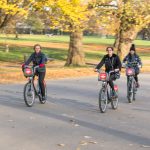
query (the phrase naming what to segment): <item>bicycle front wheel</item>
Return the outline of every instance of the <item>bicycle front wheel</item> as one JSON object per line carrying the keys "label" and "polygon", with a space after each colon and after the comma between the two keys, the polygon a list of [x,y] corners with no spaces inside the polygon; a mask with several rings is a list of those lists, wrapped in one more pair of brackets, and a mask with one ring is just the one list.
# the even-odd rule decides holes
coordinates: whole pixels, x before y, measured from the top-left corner
{"label": "bicycle front wheel", "polygon": [[24,99],[25,103],[28,107],[32,107],[35,101],[35,91],[33,86],[32,83],[29,82],[25,84],[24,89]]}
{"label": "bicycle front wheel", "polygon": [[107,105],[108,103],[107,90],[103,88],[102,88],[99,93],[99,108],[101,113],[107,112],[106,111]]}
{"label": "bicycle front wheel", "polygon": [[133,101],[137,100],[136,99],[135,96],[137,91],[136,82],[134,79],[133,86]]}
{"label": "bicycle front wheel", "polygon": [[115,109],[113,110],[117,109],[118,105],[118,100],[119,102],[118,95],[118,91],[114,91],[117,93],[115,93],[115,97],[112,97],[111,99],[111,103],[112,109]]}
{"label": "bicycle front wheel", "polygon": [[127,99],[128,97],[128,102],[131,103],[132,103],[134,97],[133,88],[133,80],[130,80],[128,83],[127,88],[128,92]]}

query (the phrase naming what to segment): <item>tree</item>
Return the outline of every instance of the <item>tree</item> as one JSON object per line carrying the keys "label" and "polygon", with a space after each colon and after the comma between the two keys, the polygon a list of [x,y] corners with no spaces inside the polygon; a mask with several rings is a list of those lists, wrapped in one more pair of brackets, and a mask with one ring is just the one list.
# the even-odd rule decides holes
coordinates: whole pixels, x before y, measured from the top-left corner
{"label": "tree", "polygon": [[70,41],[69,46],[68,55],[66,63],[67,66],[74,65],[85,65],[84,53],[82,49],[82,44],[83,30],[87,28],[87,23],[94,12],[94,8],[99,7],[100,4],[106,4],[111,0],[102,0],[104,1],[96,0],[85,0],[87,1],[81,0],[43,0],[41,1],[37,1],[36,5],[36,8],[42,11],[46,11],[49,16],[49,17],[54,28],[60,29],[65,31],[69,31],[70,33]]}
{"label": "tree", "polygon": [[[0,30],[7,26],[9,22],[10,23],[17,15],[23,15],[27,14],[28,10],[28,9],[32,3],[31,4],[32,0],[0,0]],[[7,44],[6,46],[6,52],[10,51],[9,50],[9,48]]]}
{"label": "tree", "polygon": [[27,13],[29,7],[32,3],[30,2],[33,0],[12,0],[14,1],[10,0],[1,0],[0,3],[0,29],[6,26],[8,22],[12,20],[17,14],[24,15]]}
{"label": "tree", "polygon": [[118,10],[117,8],[115,14],[119,21],[119,27],[117,31],[117,34],[115,44],[114,46],[116,47],[118,54],[122,60],[126,54],[127,54],[132,43],[135,39],[137,35],[138,32],[145,27],[150,23],[150,4],[146,2],[148,1],[146,0],[119,0],[118,3]]}
{"label": "tree", "polygon": [[26,24],[31,27],[31,30],[35,30],[39,32],[42,32],[44,27],[44,23],[41,17],[39,16],[41,15],[36,12],[30,11],[28,15],[26,21],[25,19],[25,24]]}
{"label": "tree", "polygon": [[114,0],[109,3],[109,7],[105,7],[100,5],[101,6],[97,8],[95,23],[98,21],[97,26],[99,26],[103,29],[103,33],[107,34],[108,33],[112,35],[116,35],[116,39],[114,45],[115,49],[116,47],[117,52],[121,59],[127,54],[132,43],[135,39],[137,35],[138,32],[149,25],[150,21],[150,2],[149,4],[147,0]]}

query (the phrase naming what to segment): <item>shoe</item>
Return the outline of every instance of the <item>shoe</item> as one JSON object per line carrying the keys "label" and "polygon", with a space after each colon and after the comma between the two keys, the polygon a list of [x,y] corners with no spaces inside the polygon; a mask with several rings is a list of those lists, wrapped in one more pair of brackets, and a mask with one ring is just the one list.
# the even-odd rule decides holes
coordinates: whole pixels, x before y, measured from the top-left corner
{"label": "shoe", "polygon": [[139,88],[140,86],[138,82],[136,84],[136,88]]}
{"label": "shoe", "polygon": [[110,100],[108,100],[107,103],[108,104],[112,101]]}
{"label": "shoe", "polygon": [[112,90],[112,99],[118,98],[117,97],[117,95],[115,90]]}
{"label": "shoe", "polygon": [[46,97],[44,95],[42,98],[42,101],[45,101],[46,99]]}

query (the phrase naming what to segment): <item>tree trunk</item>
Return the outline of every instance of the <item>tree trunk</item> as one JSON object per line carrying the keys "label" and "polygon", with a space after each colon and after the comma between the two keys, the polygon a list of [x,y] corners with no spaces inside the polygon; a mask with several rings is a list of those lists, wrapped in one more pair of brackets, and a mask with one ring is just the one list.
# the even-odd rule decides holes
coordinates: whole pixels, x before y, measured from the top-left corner
{"label": "tree trunk", "polygon": [[132,43],[135,39],[137,35],[137,30],[133,28],[131,29],[126,31],[120,30],[119,37],[117,38],[120,38],[115,40],[119,41],[118,45],[117,46],[117,53],[121,60],[123,60],[123,59],[128,53],[130,49]]}
{"label": "tree trunk", "polygon": [[120,36],[119,31],[116,35],[114,45],[113,45],[115,49],[117,49],[119,45]]}
{"label": "tree trunk", "polygon": [[66,66],[71,66],[69,65],[77,66],[81,66],[85,65],[85,60],[84,56],[85,57],[84,53],[82,49],[82,45],[83,33],[82,31],[77,30],[75,31],[70,33],[70,41],[69,46],[68,57],[66,62]]}

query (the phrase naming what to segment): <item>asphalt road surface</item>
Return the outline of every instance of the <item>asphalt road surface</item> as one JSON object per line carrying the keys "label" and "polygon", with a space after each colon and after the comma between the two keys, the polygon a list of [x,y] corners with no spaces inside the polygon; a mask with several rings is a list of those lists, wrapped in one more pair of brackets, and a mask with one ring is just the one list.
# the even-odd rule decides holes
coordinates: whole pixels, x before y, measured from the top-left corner
{"label": "asphalt road surface", "polygon": [[38,98],[32,108],[26,107],[23,98],[23,90],[24,84],[14,84],[0,85],[0,150],[111,150],[150,150],[150,79],[149,74],[140,74],[140,82],[141,86],[136,97],[136,101],[131,104],[128,103],[126,96],[126,77],[122,76],[117,82],[119,86],[119,106],[117,110],[112,110],[110,106],[105,114],[101,114],[98,107],[98,94],[101,86],[96,77],[90,77],[74,79],[51,80],[47,81],[48,93],[48,99],[46,104],[39,104]]}

